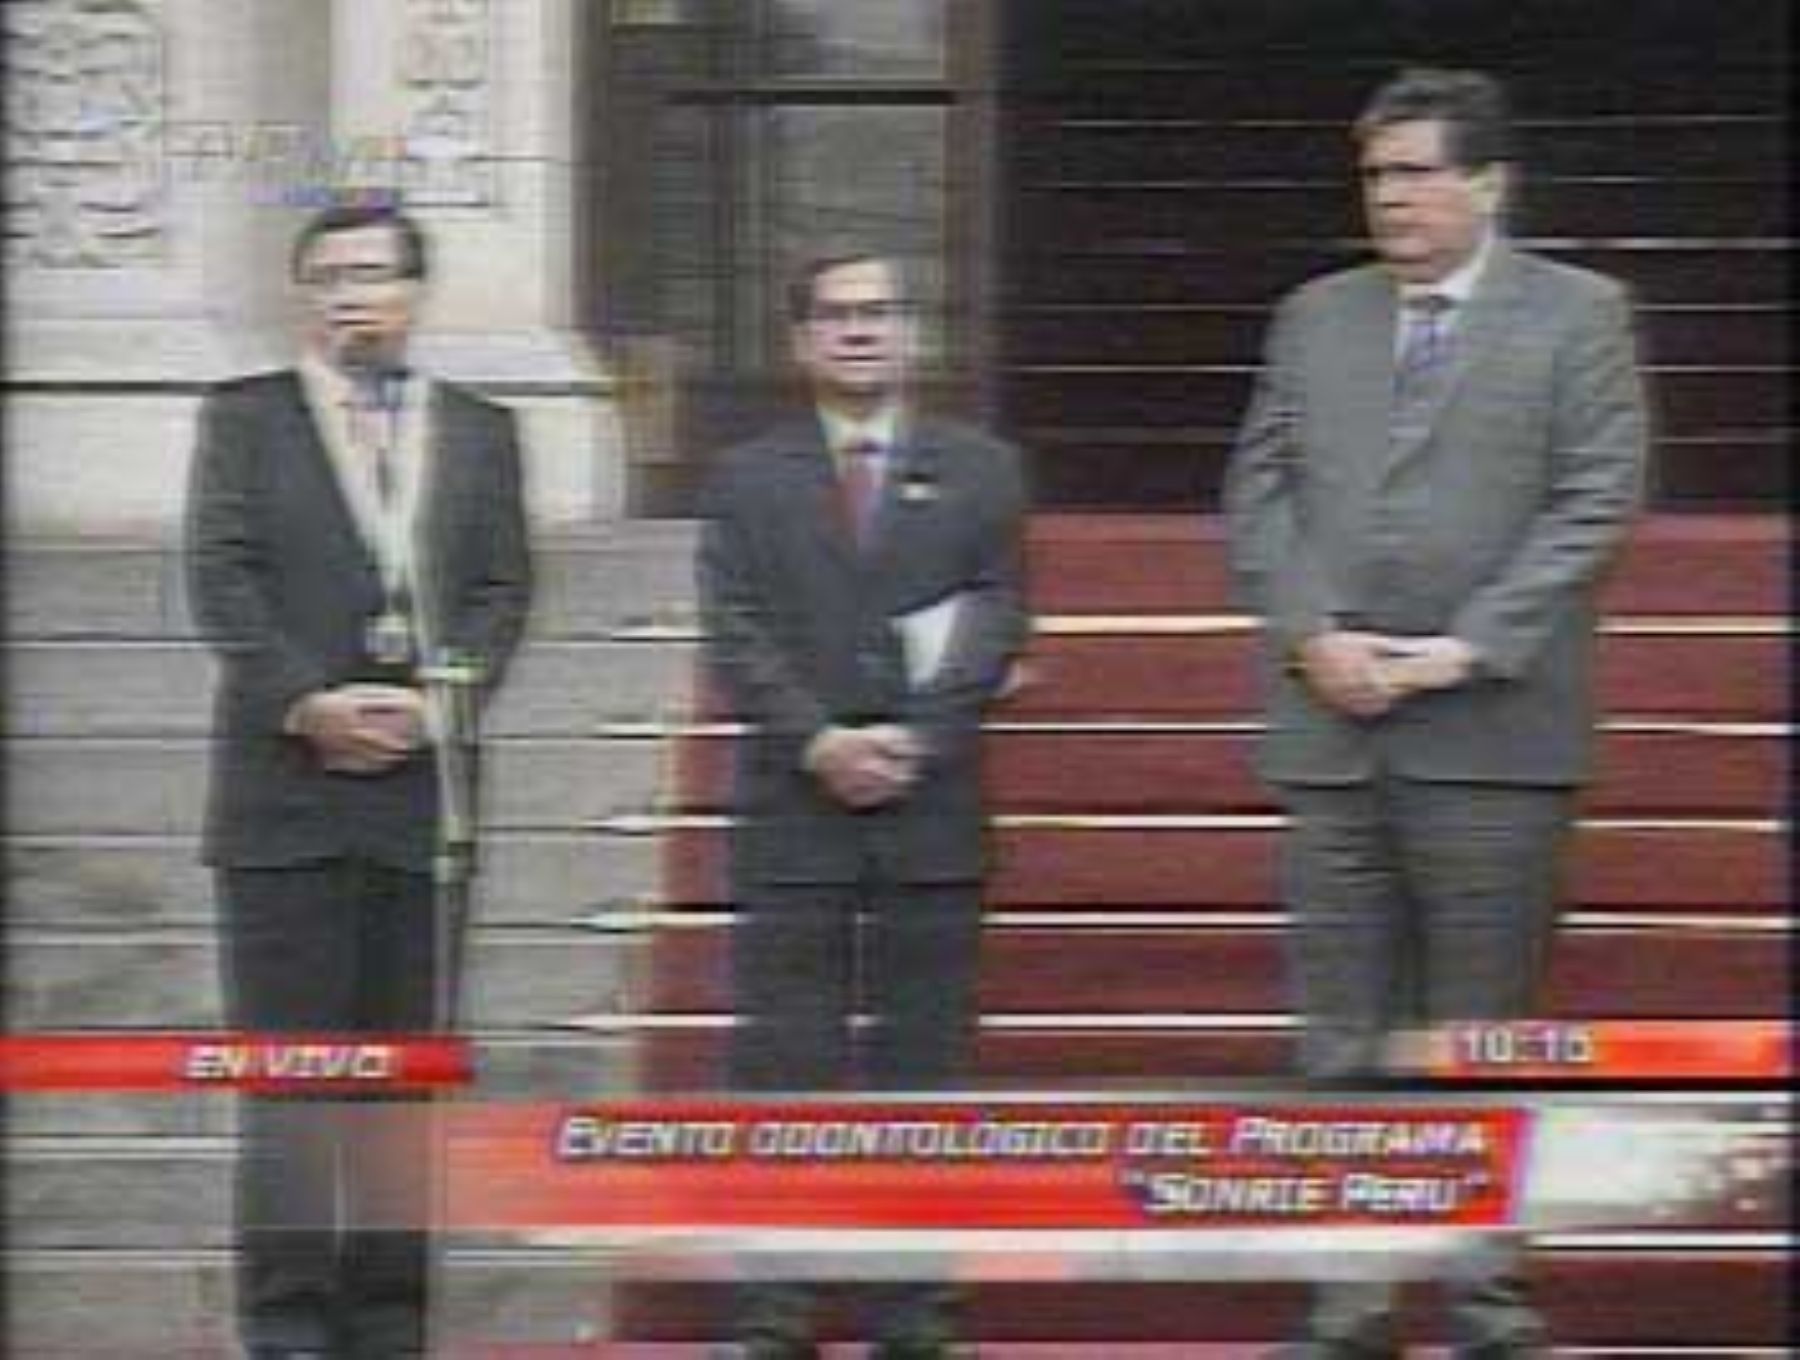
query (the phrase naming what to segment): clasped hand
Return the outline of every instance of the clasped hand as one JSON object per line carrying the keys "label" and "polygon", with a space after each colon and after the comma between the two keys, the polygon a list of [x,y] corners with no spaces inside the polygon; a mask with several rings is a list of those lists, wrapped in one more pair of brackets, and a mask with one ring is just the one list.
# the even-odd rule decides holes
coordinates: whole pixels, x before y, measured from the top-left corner
{"label": "clasped hand", "polygon": [[834,726],[822,730],[808,745],[803,762],[839,803],[856,810],[873,808],[899,800],[912,787],[919,774],[923,750],[917,737],[909,729],[892,723],[858,727]]}
{"label": "clasped hand", "polygon": [[1381,716],[1411,694],[1455,687],[1467,681],[1473,672],[1474,652],[1467,642],[1451,636],[1399,637],[1358,630],[1332,630],[1309,638],[1297,648],[1301,671],[1312,691],[1327,705],[1352,717],[1369,718]]}
{"label": "clasped hand", "polygon": [[334,773],[365,775],[383,773],[405,760],[424,740],[424,707],[421,695],[414,689],[394,685],[354,684],[314,692],[297,703],[288,722],[290,730],[309,743],[323,768]]}

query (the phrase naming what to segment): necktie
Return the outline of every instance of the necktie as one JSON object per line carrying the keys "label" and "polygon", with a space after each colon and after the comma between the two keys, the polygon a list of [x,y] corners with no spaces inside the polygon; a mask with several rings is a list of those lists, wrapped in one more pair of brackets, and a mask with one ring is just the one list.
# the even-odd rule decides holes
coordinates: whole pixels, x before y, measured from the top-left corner
{"label": "necktie", "polygon": [[387,379],[358,386],[349,410],[351,439],[358,452],[369,459],[374,493],[373,548],[382,585],[382,606],[365,627],[365,650],[380,680],[402,682],[409,675],[413,653],[413,627],[407,523],[403,519],[396,483],[394,463],[401,394],[397,382]]}
{"label": "necktie", "polygon": [[385,384],[359,384],[347,405],[348,419],[352,442],[356,449],[370,461],[378,510],[384,520],[391,512],[394,496],[393,452],[391,448],[398,420],[397,391]]}
{"label": "necktie", "polygon": [[1396,366],[1391,426],[1394,438],[1401,438],[1418,432],[1448,369],[1449,345],[1446,316],[1452,304],[1449,298],[1432,292],[1406,301],[1402,308],[1404,331]]}
{"label": "necktie", "polygon": [[860,545],[866,541],[880,492],[881,482],[879,459],[881,447],[872,440],[859,438],[847,442],[840,451],[839,460],[840,485],[848,520],[855,540]]}

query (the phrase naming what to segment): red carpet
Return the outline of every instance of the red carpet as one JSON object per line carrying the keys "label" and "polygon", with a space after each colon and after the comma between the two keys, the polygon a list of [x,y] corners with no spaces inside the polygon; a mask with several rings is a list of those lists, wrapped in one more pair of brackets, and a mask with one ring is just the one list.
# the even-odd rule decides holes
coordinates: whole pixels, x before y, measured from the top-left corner
{"label": "red carpet", "polygon": [[[1251,631],[1226,599],[1220,523],[1186,516],[1041,516],[1031,534],[1031,587],[1041,633],[1029,656],[1030,684],[997,713],[989,741],[991,802],[999,821],[983,958],[979,1072],[995,1086],[1080,1089],[1114,1081],[1139,1087],[1281,1074],[1289,1062],[1269,802],[1247,765],[1254,704]],[[1787,889],[1784,801],[1787,720],[1785,524],[1769,516],[1663,516],[1645,522],[1609,583],[1600,682],[1607,721],[1548,981],[1548,1009],[1569,1016],[1760,1017],[1788,1010]],[[1293,1326],[1300,1293],[1288,1284],[983,1285],[975,1298],[976,1333],[1001,1360],[1246,1356]],[[1556,1335],[1572,1343],[1757,1346],[1782,1340],[1784,1260],[1773,1250],[1559,1251],[1533,1260]],[[714,1087],[726,1015],[721,827],[688,825],[665,834],[664,910],[710,915],[658,933],[650,955],[643,1071],[652,1090]],[[709,1336],[722,1299],[702,1285],[634,1286],[625,1303],[632,1335],[674,1341]],[[673,812],[724,812],[728,739],[695,734],[677,752]],[[655,1016],[712,1017],[712,1026],[658,1032]],[[1777,1227],[1753,1214],[1719,1229]],[[1429,1335],[1434,1321],[1422,1311],[1412,1335]]]}

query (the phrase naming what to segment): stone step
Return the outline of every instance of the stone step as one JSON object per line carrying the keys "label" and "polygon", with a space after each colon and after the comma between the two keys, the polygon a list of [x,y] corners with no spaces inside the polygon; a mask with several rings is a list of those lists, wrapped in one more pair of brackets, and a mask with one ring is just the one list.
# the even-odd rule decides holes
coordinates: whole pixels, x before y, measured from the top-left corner
{"label": "stone step", "polygon": [[[11,643],[8,654],[8,730],[13,738],[78,737],[199,737],[209,734],[214,666],[206,650],[194,641],[43,640]],[[534,639],[521,651],[499,694],[483,718],[488,738],[594,734],[607,724],[681,718],[691,713],[690,680],[694,669],[693,644],[680,641],[580,640]]]}
{"label": "stone step", "polygon": [[[1195,612],[1231,608],[1223,570],[1224,525],[1217,516],[1039,514],[1032,519],[1029,547],[1034,607],[1045,613]],[[8,627],[12,638],[164,638],[191,636],[180,556],[174,543],[15,539],[6,547]],[[1604,597],[1607,610],[1617,613],[1715,613],[1780,615],[1785,612],[1787,524],[1778,516],[1751,514],[1663,514],[1646,517],[1634,529]],[[536,545],[539,585],[533,628],[544,638],[605,637],[629,628],[691,615],[692,558],[697,526],[689,521],[627,521],[603,529],[542,535]]]}
{"label": "stone step", "polygon": [[[5,744],[9,775],[8,828],[15,834],[183,835],[197,832],[204,814],[207,737],[118,737],[19,738]],[[654,741],[564,736],[499,738],[486,744],[482,820],[490,829],[504,831],[575,829],[612,815],[656,806],[662,784],[662,753]]]}
{"label": "stone step", "polygon": [[[4,847],[11,927],[114,931],[186,925],[210,928],[213,918],[210,873],[199,863],[192,835],[107,836],[81,832],[65,835],[9,834]],[[504,832],[485,839],[477,883],[476,924],[561,925],[653,900],[659,895],[661,846],[655,838],[568,831]]]}
{"label": "stone step", "polygon": [[[195,630],[186,602],[185,568],[177,543],[14,538],[6,545],[7,623],[10,637],[22,639],[71,638],[163,639],[192,636]],[[532,618],[536,636],[603,638],[624,629],[687,613],[692,593],[694,525],[677,521],[632,521],[579,532],[561,531],[540,536],[534,547],[539,585]]]}
{"label": "stone step", "polygon": [[[217,941],[210,930],[122,934],[13,932],[9,939],[9,1020],[21,1031],[128,1027],[175,1029],[214,1027],[222,1024]],[[466,1023],[476,1028],[554,1027],[580,1016],[624,1014],[636,1009],[635,992],[644,942],[635,937],[575,929],[493,929],[478,929],[469,943],[463,1012]]]}
{"label": "stone step", "polygon": [[[89,1250],[14,1250],[7,1259],[11,1321],[8,1353],[25,1360],[239,1360],[232,1318],[234,1289],[230,1256],[224,1249],[112,1248]],[[440,1325],[447,1340],[483,1348],[465,1353],[465,1360],[523,1354],[514,1347],[575,1347],[559,1353],[601,1360],[595,1340],[608,1332],[612,1287],[608,1258],[596,1252],[451,1248],[444,1255],[438,1287]]]}

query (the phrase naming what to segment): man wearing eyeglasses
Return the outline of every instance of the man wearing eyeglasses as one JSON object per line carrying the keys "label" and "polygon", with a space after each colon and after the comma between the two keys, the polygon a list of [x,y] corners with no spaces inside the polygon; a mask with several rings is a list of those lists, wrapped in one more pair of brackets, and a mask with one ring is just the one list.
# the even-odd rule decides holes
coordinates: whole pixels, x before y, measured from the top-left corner
{"label": "man wearing eyeglasses", "polygon": [[[437,890],[454,706],[497,685],[525,625],[531,589],[518,445],[509,413],[409,367],[407,345],[428,269],[421,229],[388,201],[345,199],[316,214],[298,234],[290,262],[305,316],[297,366],[221,384],[204,403],[190,489],[188,550],[193,610],[219,661],[210,796],[202,849],[217,878],[227,1019],[235,1029],[312,1034],[417,1033],[450,1026],[457,921]],[[423,1232],[429,1145],[402,1125],[379,1145],[355,1137],[342,1112],[305,1097],[251,1097],[242,1102],[238,1198],[240,1331],[252,1360],[379,1359],[424,1355],[428,1241]]]}
{"label": "man wearing eyeglasses", "polygon": [[[1614,281],[1519,250],[1499,230],[1510,170],[1508,120],[1499,86],[1475,72],[1409,70],[1376,92],[1355,127],[1364,207],[1377,262],[1312,281],[1281,302],[1226,486],[1234,569],[1243,598],[1264,618],[1267,725],[1260,766],[1291,817],[1282,861],[1304,1074],[1321,1082],[1352,1083],[1380,1074],[1389,1035],[1412,1026],[1528,1016],[1538,1003],[1560,861],[1595,727],[1590,676],[1597,584],[1634,510],[1645,452],[1646,420],[1627,295]],[[1451,1292],[1458,1355],[1499,1360],[1550,1353],[1514,1255],[1499,1251],[1469,1263]],[[1342,1358],[1398,1356],[1387,1288],[1344,1284],[1319,1290],[1303,1355]]]}
{"label": "man wearing eyeglasses", "polygon": [[[981,722],[1028,630],[1018,580],[1025,499],[1016,451],[968,427],[921,416],[906,383],[912,338],[897,262],[878,255],[848,255],[817,261],[794,282],[789,299],[793,356],[810,389],[810,412],[719,458],[705,495],[698,575],[710,663],[731,713],[748,728],[737,752],[731,876],[736,912],[730,961],[736,1017],[728,1061],[733,1088],[753,1092],[909,1091],[954,1086],[963,1076],[973,1012],[984,858],[980,771]],[[958,1352],[944,1290],[921,1284],[890,1289],[874,1319],[879,1360],[940,1360]],[[817,1360],[805,1290],[768,1284],[746,1290],[737,1332],[746,1360]]]}

